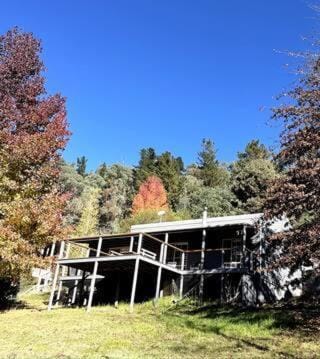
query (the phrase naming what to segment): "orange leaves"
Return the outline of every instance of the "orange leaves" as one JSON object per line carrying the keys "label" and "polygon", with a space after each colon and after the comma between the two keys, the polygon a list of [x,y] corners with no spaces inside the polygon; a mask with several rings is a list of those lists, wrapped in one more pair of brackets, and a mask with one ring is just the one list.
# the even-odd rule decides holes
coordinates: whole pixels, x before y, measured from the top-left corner
{"label": "orange leaves", "polygon": [[153,209],[156,210],[166,210],[169,208],[168,205],[167,194],[162,182],[158,177],[154,176],[149,176],[145,182],[141,184],[138,192],[134,198],[132,208],[133,215],[141,211]]}

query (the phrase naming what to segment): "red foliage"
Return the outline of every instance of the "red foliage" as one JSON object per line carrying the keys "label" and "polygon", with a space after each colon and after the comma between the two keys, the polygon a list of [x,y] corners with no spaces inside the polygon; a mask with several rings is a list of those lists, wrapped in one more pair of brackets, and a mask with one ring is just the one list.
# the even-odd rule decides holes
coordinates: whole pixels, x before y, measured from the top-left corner
{"label": "red foliage", "polygon": [[281,136],[281,146],[277,161],[285,168],[283,175],[275,180],[268,192],[268,197],[266,203],[266,213],[268,217],[280,217],[285,214],[291,220],[292,228],[288,231],[274,237],[276,243],[280,241],[283,251],[282,261],[287,265],[296,266],[306,265],[307,266],[314,265],[316,270],[320,271],[320,224],[320,119],[320,57],[315,58],[311,56],[308,68],[297,87],[293,88],[288,94],[290,98],[288,103],[274,109],[274,117],[283,121],[285,126]]}
{"label": "red foliage", "polygon": [[155,210],[164,210],[168,209],[168,205],[167,194],[162,182],[158,177],[154,176],[149,176],[145,182],[141,184],[138,192],[134,198],[133,203],[132,209],[133,215],[141,211],[146,210],[154,209]]}
{"label": "red foliage", "polygon": [[15,276],[26,270],[38,260],[40,249],[54,238],[59,238],[65,234],[62,225],[62,213],[66,200],[57,190],[57,184],[59,176],[58,162],[70,134],[67,128],[65,99],[59,95],[45,96],[46,92],[44,86],[45,80],[42,74],[44,66],[39,56],[41,49],[40,42],[29,33],[23,33],[15,28],[0,38],[0,211],[2,215],[0,222],[0,240],[6,244],[0,247],[0,275]]}

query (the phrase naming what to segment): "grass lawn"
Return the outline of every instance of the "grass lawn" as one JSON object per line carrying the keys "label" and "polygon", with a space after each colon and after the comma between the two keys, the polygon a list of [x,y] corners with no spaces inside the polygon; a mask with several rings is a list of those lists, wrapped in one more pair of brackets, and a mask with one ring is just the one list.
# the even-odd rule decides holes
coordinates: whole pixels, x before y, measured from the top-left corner
{"label": "grass lawn", "polygon": [[169,299],[164,299],[155,309],[151,302],[135,306],[135,313],[130,314],[127,305],[123,304],[117,309],[110,306],[96,307],[89,313],[82,309],[55,309],[47,313],[45,303],[48,297],[44,295],[29,295],[20,299],[25,302],[25,308],[15,309],[0,313],[0,358],[155,358],[310,358],[320,358],[320,331],[318,327],[319,311],[313,310],[283,310],[269,309],[252,311],[229,308],[206,307],[196,310],[191,305],[173,309]]}

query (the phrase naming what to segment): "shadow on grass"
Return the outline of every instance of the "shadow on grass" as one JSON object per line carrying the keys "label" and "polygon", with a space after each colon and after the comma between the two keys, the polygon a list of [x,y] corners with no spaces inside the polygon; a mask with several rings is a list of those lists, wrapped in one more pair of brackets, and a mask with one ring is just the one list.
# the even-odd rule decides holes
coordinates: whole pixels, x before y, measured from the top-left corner
{"label": "shadow on grass", "polygon": [[22,296],[17,301],[13,301],[8,305],[5,307],[0,309],[0,313],[2,312],[6,312],[10,310],[23,310],[42,311],[46,310],[48,305],[49,300],[48,299],[48,293],[40,293],[42,294],[36,293],[38,294],[27,295],[26,297]]}
{"label": "shadow on grass", "polygon": [[[275,336],[285,334],[298,338],[301,337],[317,341],[320,331],[320,307],[288,306],[251,308],[236,306],[223,307],[214,304],[210,304],[199,308],[193,308],[189,306],[177,308],[169,311],[168,315],[174,317],[182,324],[190,329],[218,335],[227,340],[235,341],[239,346],[250,347],[262,352],[268,352],[289,358],[299,358],[300,356],[278,349],[273,345]],[[257,327],[257,332],[250,336],[250,329],[254,330],[251,326]],[[262,335],[259,337],[260,329]],[[249,330],[249,336],[246,331]]]}
{"label": "shadow on grass", "polygon": [[193,315],[199,315],[203,318],[216,318],[218,317],[226,319],[233,324],[260,324],[266,321],[270,321],[268,329],[278,329],[303,331],[313,333],[320,332],[320,306],[291,305],[265,306],[258,308],[252,308],[237,306],[232,306],[222,307],[216,304],[210,304],[208,305],[196,308],[180,308],[179,312],[184,314]]}

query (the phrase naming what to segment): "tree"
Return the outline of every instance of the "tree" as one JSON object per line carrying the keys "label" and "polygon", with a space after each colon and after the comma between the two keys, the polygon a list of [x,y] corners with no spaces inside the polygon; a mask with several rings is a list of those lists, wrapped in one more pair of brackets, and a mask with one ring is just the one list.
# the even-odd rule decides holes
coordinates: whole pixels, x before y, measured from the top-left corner
{"label": "tree", "polygon": [[216,151],[213,142],[209,139],[203,139],[202,144],[202,149],[198,155],[198,177],[202,180],[204,185],[209,187],[213,187],[228,183],[228,173],[226,169],[221,166],[216,158]]}
{"label": "tree", "polygon": [[135,169],[134,174],[135,184],[135,188],[138,189],[143,182],[149,177],[157,174],[157,156],[155,150],[152,148],[145,148],[140,151],[140,158],[138,166]]}
{"label": "tree", "polygon": [[132,210],[133,214],[135,214],[141,211],[148,210],[168,210],[169,209],[167,198],[167,194],[161,180],[155,176],[150,176],[140,187],[138,192],[133,200]]}
{"label": "tree", "polygon": [[76,169],[78,174],[84,177],[86,174],[87,158],[84,156],[82,156],[77,158],[77,164]]}
{"label": "tree", "polygon": [[88,181],[87,177],[84,177],[79,174],[78,173],[74,164],[69,164],[64,161],[60,161],[60,170],[59,187],[61,192],[67,194],[69,198],[63,212],[63,220],[65,224],[71,226],[74,230],[79,222],[83,208],[83,199],[82,194],[86,187],[88,187]]}
{"label": "tree", "polygon": [[273,182],[272,186],[268,192],[268,197],[266,205],[266,213],[270,218],[274,216],[279,217],[285,215],[290,219],[292,228],[286,232],[274,237],[277,243],[281,243],[283,250],[282,263],[293,266],[306,265],[313,265],[315,269],[319,271],[320,255],[320,133],[320,59],[318,55],[308,57],[306,68],[296,87],[287,93],[289,101],[273,110],[273,117],[284,124],[284,128],[280,136],[280,151],[277,156],[278,161],[284,166],[285,172]]}
{"label": "tree", "polygon": [[98,173],[104,174],[105,185],[102,190],[100,201],[99,226],[101,232],[115,232],[119,230],[120,222],[131,214],[131,208],[134,188],[133,185],[133,172],[131,168],[118,164],[113,165],[102,170],[101,172],[102,167],[98,168]]}
{"label": "tree", "polygon": [[250,141],[243,152],[238,153],[238,159],[231,167],[231,186],[232,190],[238,199],[240,207],[243,211],[251,213],[260,212],[263,210],[263,206],[265,199],[268,186],[271,180],[275,179],[277,176],[277,170],[275,165],[271,159],[271,154],[262,143],[261,145],[258,140]]}
{"label": "tree", "polygon": [[[160,218],[158,214],[158,210],[150,209],[148,210],[142,210],[136,213],[129,217],[123,219],[120,223],[119,228],[120,232],[125,233],[129,232],[132,225],[141,224],[152,223],[156,223],[160,221]],[[187,219],[191,218],[186,213],[182,211],[176,212],[170,211],[172,210],[167,210],[165,214],[161,218],[162,221],[169,221],[167,222]]]}
{"label": "tree", "polygon": [[157,164],[157,169],[156,171],[159,178],[161,179],[168,194],[168,198],[171,208],[176,209],[180,194],[182,189],[183,181],[182,172],[184,168],[184,164],[180,156],[176,158],[169,152],[167,151],[158,156]]}
{"label": "tree", "polygon": [[98,231],[99,217],[98,218],[99,212],[99,200],[100,192],[99,188],[91,187],[87,187],[84,191],[82,195],[82,199],[83,207],[79,223],[76,229],[76,236],[83,236],[96,235]]}
{"label": "tree", "polygon": [[54,240],[63,238],[66,234],[62,224],[62,212],[67,199],[67,195],[62,195],[59,190],[57,184],[59,177],[58,162],[70,134],[67,128],[65,101],[60,95],[46,96],[45,80],[42,74],[44,66],[39,56],[41,51],[40,42],[29,33],[24,33],[15,28],[0,37],[0,214],[0,277],[7,277],[17,281],[21,275],[29,272],[32,267],[42,263],[40,253],[42,248]]}
{"label": "tree", "polygon": [[203,185],[202,181],[191,175],[187,175],[185,179],[182,194],[181,194],[178,206],[178,210],[188,213],[193,218],[200,218],[205,208],[207,207],[209,217],[210,216],[223,216],[237,214],[239,213],[236,197],[227,186],[208,187]]}

